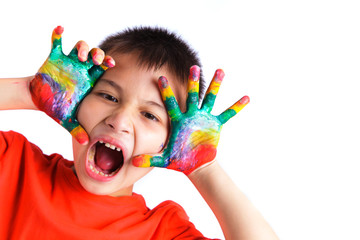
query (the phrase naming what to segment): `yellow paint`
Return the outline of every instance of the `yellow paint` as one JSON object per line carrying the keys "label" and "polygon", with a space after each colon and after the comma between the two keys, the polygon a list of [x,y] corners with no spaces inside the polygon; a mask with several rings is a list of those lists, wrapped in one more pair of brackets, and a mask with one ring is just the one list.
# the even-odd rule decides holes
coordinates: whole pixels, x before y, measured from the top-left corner
{"label": "yellow paint", "polygon": [[191,93],[198,92],[199,86],[199,81],[197,81],[189,80],[188,85],[188,92]]}
{"label": "yellow paint", "polygon": [[214,129],[209,128],[209,129],[198,130],[193,132],[190,137],[189,139],[191,144],[194,146],[202,145],[206,144],[210,144],[216,147],[218,143],[219,139],[219,132]]}
{"label": "yellow paint", "polygon": [[217,95],[221,84],[221,82],[213,81],[212,81],[208,89],[206,94],[211,93],[215,95]]}
{"label": "yellow paint", "polygon": [[162,98],[164,102],[167,98],[175,97],[174,96],[174,94],[172,90],[169,85],[165,88],[162,88],[161,90],[162,94]]}
{"label": "yellow paint", "polygon": [[243,109],[247,104],[248,103],[247,101],[244,103],[243,104],[241,100],[237,102],[228,109],[232,109],[237,113]]}
{"label": "yellow paint", "polygon": [[80,126],[78,126],[75,128],[70,132],[73,137],[77,139],[76,140],[81,144],[85,144],[88,143],[89,139],[87,134],[85,130]]}

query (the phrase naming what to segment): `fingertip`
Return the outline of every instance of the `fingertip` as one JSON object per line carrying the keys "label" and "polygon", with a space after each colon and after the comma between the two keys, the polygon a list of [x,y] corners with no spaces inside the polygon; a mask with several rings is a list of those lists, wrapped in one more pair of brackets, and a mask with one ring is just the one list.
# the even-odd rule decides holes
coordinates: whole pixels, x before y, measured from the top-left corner
{"label": "fingertip", "polygon": [[70,132],[73,137],[82,145],[84,145],[88,144],[89,140],[88,134],[86,132],[81,126],[78,126],[75,128]]}
{"label": "fingertip", "polygon": [[150,167],[150,161],[151,163],[150,158],[152,158],[148,155],[139,155],[141,156],[137,156],[132,159],[132,164],[137,167]]}
{"label": "fingertip", "polygon": [[158,82],[160,89],[164,89],[168,87],[169,85],[167,78],[163,76],[160,76],[158,80]]}
{"label": "fingertip", "polygon": [[197,82],[199,81],[200,71],[200,67],[196,65],[195,65],[190,68],[190,72],[189,79],[193,81]]}
{"label": "fingertip", "polygon": [[106,67],[111,68],[115,66],[115,60],[110,56],[106,55],[104,59],[103,63]]}
{"label": "fingertip", "polygon": [[217,69],[215,73],[216,79],[215,77],[216,81],[221,82],[223,79],[225,75],[224,71],[222,70],[224,69]]}
{"label": "fingertip", "polygon": [[63,27],[59,25],[60,26],[57,26],[54,30],[54,31],[57,35],[61,35],[63,33],[64,29]]}
{"label": "fingertip", "polygon": [[195,65],[194,65],[190,67],[190,72],[195,72],[200,73],[200,69],[201,70],[199,66]]}
{"label": "fingertip", "polygon": [[194,65],[190,67],[190,70],[195,69],[200,70],[200,67],[198,65]]}
{"label": "fingertip", "polygon": [[53,30],[51,40],[52,44],[52,48],[60,48],[61,50],[61,36],[62,38],[61,34],[63,33],[64,29],[63,27],[59,26],[57,27]]}
{"label": "fingertip", "polygon": [[95,65],[99,65],[103,62],[105,55],[104,51],[98,48],[94,48],[90,51],[92,58],[93,62]]}
{"label": "fingertip", "polygon": [[88,55],[89,47],[85,41],[81,40],[77,42],[76,47],[76,48],[78,52],[78,59],[82,62],[83,62],[87,61]]}
{"label": "fingertip", "polygon": [[82,145],[87,145],[89,142],[88,138],[87,140],[81,139],[77,139],[78,142]]}
{"label": "fingertip", "polygon": [[250,98],[246,95],[242,97],[239,102],[242,104],[246,104],[245,105],[249,103],[250,102]]}

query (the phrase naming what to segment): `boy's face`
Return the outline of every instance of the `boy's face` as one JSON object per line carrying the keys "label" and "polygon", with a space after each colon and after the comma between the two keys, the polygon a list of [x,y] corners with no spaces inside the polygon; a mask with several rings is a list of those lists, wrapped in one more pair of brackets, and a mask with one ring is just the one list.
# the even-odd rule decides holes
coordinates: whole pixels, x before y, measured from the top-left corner
{"label": "boy's face", "polygon": [[155,154],[160,152],[165,144],[169,133],[169,118],[165,107],[162,101],[157,81],[160,76],[167,76],[180,106],[185,106],[186,96],[186,86],[181,85],[178,81],[174,81],[175,76],[164,67],[156,71],[137,66],[137,56],[133,54],[123,54],[114,57],[117,66],[108,70],[97,83],[91,92],[82,102],[77,117],[80,123],[88,133],[90,140],[89,145],[80,145],[75,139],[73,142],[75,171],[80,182],[85,189],[93,194],[118,196],[125,195],[131,195],[134,183],[149,172],[152,168],[138,168],[132,165],[132,157],[142,154]]}

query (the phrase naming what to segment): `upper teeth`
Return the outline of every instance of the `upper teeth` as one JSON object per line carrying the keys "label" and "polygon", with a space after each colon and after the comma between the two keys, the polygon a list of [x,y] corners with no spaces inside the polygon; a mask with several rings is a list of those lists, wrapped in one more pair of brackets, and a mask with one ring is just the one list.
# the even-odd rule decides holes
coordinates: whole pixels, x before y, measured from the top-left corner
{"label": "upper teeth", "polygon": [[[105,146],[113,150],[117,149],[115,150],[120,151],[121,151],[121,149],[116,147],[116,146],[109,143],[105,143]],[[103,144],[105,142],[102,141],[98,141]]]}

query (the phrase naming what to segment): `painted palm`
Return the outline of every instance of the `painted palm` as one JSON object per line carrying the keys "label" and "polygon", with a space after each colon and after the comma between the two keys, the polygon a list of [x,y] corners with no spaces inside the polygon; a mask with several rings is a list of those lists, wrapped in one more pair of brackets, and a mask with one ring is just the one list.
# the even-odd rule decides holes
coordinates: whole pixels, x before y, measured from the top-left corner
{"label": "painted palm", "polygon": [[95,65],[91,58],[94,53],[90,53],[87,61],[81,62],[78,57],[78,51],[76,47],[71,51],[69,55],[64,55],[62,48],[62,38],[63,28],[59,26],[52,32],[52,46],[50,54],[33,79],[30,84],[30,90],[33,101],[38,108],[43,111],[70,132],[80,143],[85,144],[89,141],[88,136],[84,129],[81,127],[76,119],[76,110],[80,102],[91,90],[95,82],[105,71],[109,67],[114,66],[114,62],[110,57],[106,57],[101,65]]}
{"label": "painted palm", "polygon": [[187,112],[182,113],[166,78],[160,76],[159,83],[159,87],[171,121],[171,131],[168,143],[161,156],[140,155],[133,159],[133,165],[140,167],[162,167],[172,169],[183,172],[187,175],[199,167],[214,160],[222,126],[232,117],[250,102],[247,96],[242,97],[239,101],[219,115],[215,116],[211,114],[215,99],[224,76],[224,72],[221,69],[217,70],[207,91],[203,102],[201,108],[198,108],[199,100],[198,94],[199,90],[199,84],[200,68],[194,65],[190,70],[188,85]]}

